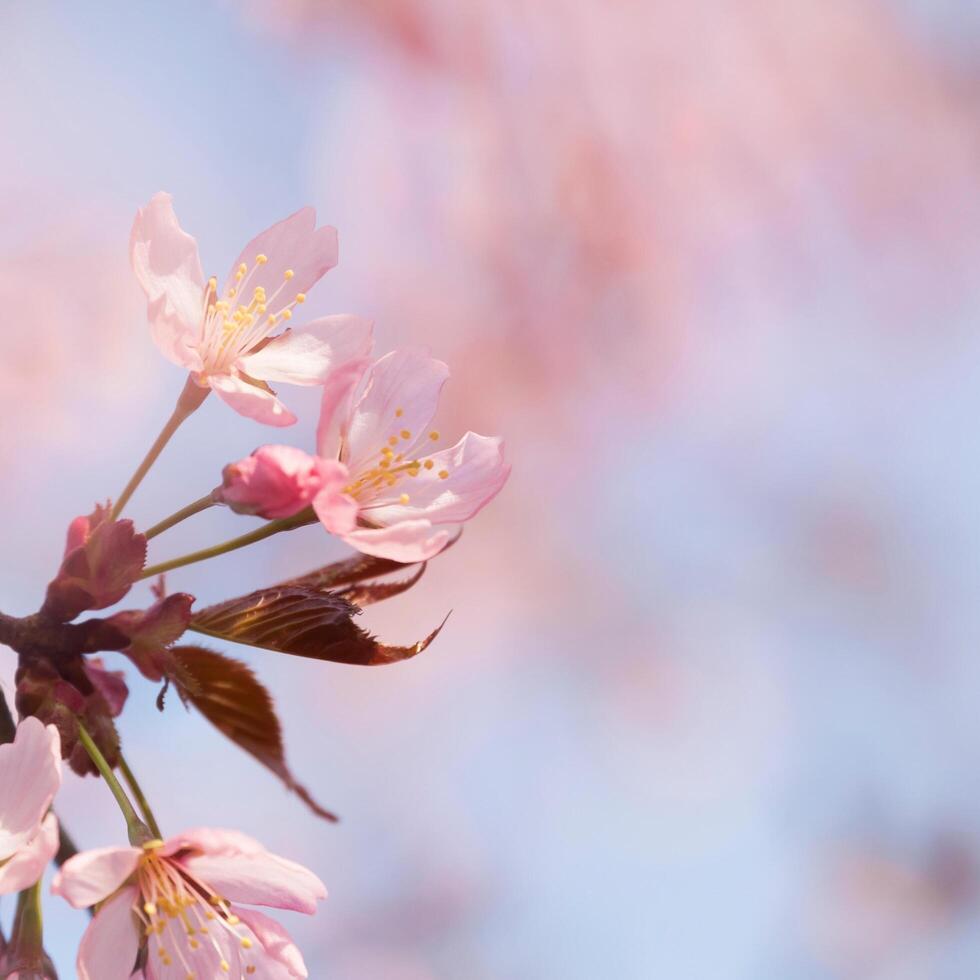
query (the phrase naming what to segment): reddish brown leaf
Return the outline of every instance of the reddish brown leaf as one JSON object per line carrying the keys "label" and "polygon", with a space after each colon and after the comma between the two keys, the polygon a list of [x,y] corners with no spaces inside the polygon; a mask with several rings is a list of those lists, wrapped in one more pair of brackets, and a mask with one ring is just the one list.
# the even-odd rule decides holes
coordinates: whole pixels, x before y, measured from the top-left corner
{"label": "reddish brown leaf", "polygon": [[411,588],[419,581],[426,570],[427,564],[423,562],[411,575],[404,579],[391,582],[375,583],[354,583],[342,589],[337,593],[356,606],[362,607],[391,598],[404,592]]}
{"label": "reddish brown leaf", "polygon": [[408,659],[422,652],[439,633],[441,626],[423,640],[409,646],[389,646],[382,644],[352,621],[359,609],[342,595],[307,586],[288,584],[263,590],[207,608],[194,615],[190,628],[213,637],[313,659],[360,665],[381,665]]}
{"label": "reddish brown leaf", "polygon": [[193,705],[221,732],[278,776],[290,790],[296,793],[315,814],[335,822],[336,816],[319,806],[302,785],[296,782],[286,763],[282,732],[271,695],[244,663],[199,646],[179,646],[170,651],[183,669],[194,681],[193,687],[180,689],[183,699]]}
{"label": "reddish brown leaf", "polygon": [[349,558],[329,565],[307,574],[283,583],[283,586],[299,586],[327,590],[362,581],[377,578],[395,571],[410,567],[409,565],[382,558],[357,553]]}

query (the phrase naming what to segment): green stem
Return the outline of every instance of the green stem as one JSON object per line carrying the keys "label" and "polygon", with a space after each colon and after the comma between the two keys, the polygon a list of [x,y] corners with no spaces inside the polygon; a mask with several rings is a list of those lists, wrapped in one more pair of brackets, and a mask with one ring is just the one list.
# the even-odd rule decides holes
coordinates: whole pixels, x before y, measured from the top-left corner
{"label": "green stem", "polygon": [[165,562],[145,568],[140,579],[150,578],[167,571],[213,558],[242,548],[279,533],[307,525],[316,521],[311,508],[307,509],[291,518],[269,522],[253,531],[220,544]]}
{"label": "green stem", "polygon": [[154,839],[154,835],[140,818],[105,758],[80,720],[78,726],[79,739],[115,798],[126,821],[130,843],[135,847],[140,847],[146,842]]}
{"label": "green stem", "polygon": [[147,540],[151,539],[187,519],[215,505],[216,501],[211,493],[177,511],[169,517],[159,522],[144,533]]}
{"label": "green stem", "polygon": [[148,826],[157,839],[164,838],[150,806],[136,778],[125,759],[120,755],[118,767]]}
{"label": "green stem", "polygon": [[20,974],[24,976],[25,970],[31,976],[38,976],[44,962],[43,943],[43,925],[41,899],[41,880],[19,893],[15,917],[12,929],[10,946]]}
{"label": "green stem", "polygon": [[135,491],[179,427],[203,402],[211,389],[201,388],[189,377],[171,416],[115,503],[110,514],[110,520],[116,520]]}

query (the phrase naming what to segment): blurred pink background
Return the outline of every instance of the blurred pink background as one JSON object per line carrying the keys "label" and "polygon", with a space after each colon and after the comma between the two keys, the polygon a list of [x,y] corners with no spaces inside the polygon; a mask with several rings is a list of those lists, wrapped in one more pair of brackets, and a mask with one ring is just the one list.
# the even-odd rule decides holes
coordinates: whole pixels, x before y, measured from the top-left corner
{"label": "blurred pink background", "polygon": [[[72,517],[117,491],[169,412],[183,379],[153,349],[126,254],[131,215],[159,188],[172,192],[182,225],[198,238],[206,272],[222,273],[250,235],[307,202],[340,231],[341,263],[310,296],[313,312],[354,312],[375,318],[379,350],[423,342],[454,369],[439,421],[448,437],[469,429],[505,435],[514,471],[509,486],[411,593],[366,612],[364,623],[394,643],[415,641],[453,610],[447,629],[423,657],[395,667],[359,670],[236,647],[277,696],[296,773],[344,822],[320,824],[270,776],[175,702],[158,716],[152,688],[131,671],[124,744],[167,830],[203,823],[238,827],[318,871],[332,895],[316,919],[287,918],[314,978],[337,980],[647,980],[651,977],[816,980],[961,980],[978,962],[980,603],[980,334],[976,331],[980,258],[980,14],[963,0],[750,0],[737,4],[667,0],[393,0],[75,5],[15,0],[0,12],[0,307],[3,311],[0,609],[17,614],[36,610]],[[221,466],[267,440],[311,445],[317,397],[289,390],[304,419],[286,433],[260,430],[212,399],[174,441],[129,510],[145,526],[213,487]],[[314,528],[170,577],[204,604],[294,575],[344,553]],[[84,846],[117,842],[123,828],[103,787],[71,778],[59,808]],[[233,514],[206,514],[153,543],[157,561],[241,531]],[[51,902],[48,941],[65,978],[85,918]],[[0,679],[9,686],[13,656],[0,650]]]}

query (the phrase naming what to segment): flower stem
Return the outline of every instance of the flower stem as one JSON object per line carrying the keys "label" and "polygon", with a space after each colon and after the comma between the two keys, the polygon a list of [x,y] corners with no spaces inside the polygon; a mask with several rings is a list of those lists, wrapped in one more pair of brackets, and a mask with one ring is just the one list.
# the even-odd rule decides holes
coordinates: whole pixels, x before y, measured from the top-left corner
{"label": "flower stem", "polygon": [[147,800],[141,788],[128,764],[120,753],[120,758],[118,767],[149,828],[157,839],[162,839],[163,835]]}
{"label": "flower stem", "polygon": [[153,834],[140,818],[105,758],[80,720],[78,726],[79,739],[115,798],[126,821],[130,843],[136,848],[155,838]]}
{"label": "flower stem", "polygon": [[27,977],[44,977],[43,926],[41,899],[41,880],[39,879],[35,884],[19,893],[15,916],[9,944],[13,961],[18,976]]}
{"label": "flower stem", "polygon": [[146,568],[141,575],[141,579],[149,578],[170,570],[213,558],[247,546],[281,532],[295,529],[315,522],[316,518],[310,507],[293,517],[269,522],[251,532],[218,545],[198,551]]}
{"label": "flower stem", "polygon": [[210,390],[199,386],[189,377],[170,418],[113,506],[110,516],[110,520],[116,520],[135,491],[172,437],[180,426],[203,402]]}
{"label": "flower stem", "polygon": [[159,522],[144,533],[147,540],[151,539],[187,519],[215,505],[215,501],[212,494],[208,494],[174,513],[169,517]]}

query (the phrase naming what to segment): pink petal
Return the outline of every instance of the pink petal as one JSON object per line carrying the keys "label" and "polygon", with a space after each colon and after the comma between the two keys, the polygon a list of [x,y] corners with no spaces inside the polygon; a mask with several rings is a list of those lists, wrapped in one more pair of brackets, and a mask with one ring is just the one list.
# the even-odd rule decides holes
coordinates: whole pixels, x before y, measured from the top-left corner
{"label": "pink petal", "polygon": [[392,448],[409,456],[413,447],[426,439],[428,427],[436,411],[441,390],[450,373],[447,365],[430,357],[425,350],[406,348],[394,351],[375,362],[366,374],[364,390],[354,406],[346,435],[349,447],[347,457],[343,459],[355,477],[363,469],[376,463],[383,448],[390,445],[389,439],[396,439]]}
{"label": "pink petal", "polygon": [[[201,937],[196,948],[191,945],[191,938],[183,927],[175,922],[172,927],[149,937],[145,975],[145,980],[183,980],[189,973],[197,980],[232,978],[236,980],[263,980],[262,975],[257,972],[246,977],[245,965],[242,961],[240,939],[224,928],[215,926],[208,927],[206,936]],[[222,960],[227,964],[227,970],[221,967]],[[169,959],[170,965],[165,962],[164,952]]]}
{"label": "pink petal", "polygon": [[258,941],[264,956],[255,956],[256,976],[273,980],[304,980],[308,975],[305,963],[301,954],[286,931],[279,923],[260,912],[236,907],[235,912],[250,929]]}
{"label": "pink petal", "polygon": [[343,535],[355,530],[360,507],[352,497],[336,487],[327,487],[318,494],[313,502],[314,511],[328,532],[338,535]]}
{"label": "pink petal", "polygon": [[134,886],[123,890],[100,908],[83,935],[77,958],[77,971],[79,980],[130,980],[139,947],[140,936],[132,909],[138,899],[138,891]]}
{"label": "pink petal", "polygon": [[326,459],[344,459],[347,429],[350,419],[354,394],[370,363],[367,359],[358,359],[342,365],[330,373],[324,383],[316,442],[318,455]]}
{"label": "pink petal", "polygon": [[444,530],[435,532],[431,523],[427,520],[402,521],[389,527],[374,529],[360,529],[341,535],[344,541],[360,552],[405,563],[412,563],[427,560],[440,552],[450,540],[452,534]]}
{"label": "pink petal", "polygon": [[[234,283],[236,272],[243,263],[250,274],[243,286],[249,296],[258,285],[265,289],[269,300],[269,313],[275,313],[292,301],[297,293],[307,293],[326,272],[338,263],[337,229],[327,226],[316,229],[316,211],[310,207],[305,207],[256,236],[245,248],[232,266],[227,282]],[[263,253],[268,261],[256,268],[256,257]],[[294,276],[286,282],[284,275],[287,270],[293,270]]]}
{"label": "pink petal", "polygon": [[21,848],[5,863],[0,866],[0,895],[13,893],[32,886],[40,879],[59,847],[59,833],[57,820],[53,813],[49,813],[42,823],[38,832],[31,841]]}
{"label": "pink petal", "polygon": [[257,352],[240,358],[237,366],[248,376],[261,380],[306,385],[323,384],[332,369],[351,360],[368,356],[373,345],[371,321],[356,316],[336,315],[318,319],[301,328],[286,331]]}
{"label": "pink petal", "polygon": [[189,829],[169,838],[159,852],[161,856],[171,856],[185,850],[194,850],[209,854],[264,854],[266,850],[259,841],[239,831],[221,828],[199,827]]}
{"label": "pink petal", "polygon": [[237,412],[246,417],[271,426],[282,427],[294,424],[298,419],[279,400],[274,394],[231,375],[211,375],[208,379],[209,384],[224,401]]}
{"label": "pink petal", "polygon": [[181,229],[174,212],[170,195],[158,192],[147,206],[137,212],[130,237],[130,256],[134,272],[147,297],[149,319],[154,340],[164,355],[177,364],[192,370],[200,370],[200,360],[193,348],[201,322],[204,304],[204,281],[195,239]]}
{"label": "pink petal", "polygon": [[34,837],[45,814],[61,784],[61,757],[60,738],[56,727],[43,725],[37,718],[28,717],[18,725],[13,742],[0,745],[0,861],[5,860]]}
{"label": "pink petal", "polygon": [[315,910],[317,900],[326,898],[326,890],[323,884],[312,872],[298,864],[263,850],[256,853],[213,853],[179,858],[180,863],[199,880],[211,887],[227,900],[232,902],[286,909],[312,914]]}
{"label": "pink petal", "polygon": [[141,850],[129,847],[108,847],[83,852],[71,858],[64,864],[52,883],[52,893],[61,896],[75,908],[86,908],[102,901],[119,888],[136,869],[142,855]]}
{"label": "pink petal", "polygon": [[[383,526],[388,526],[402,521],[424,519],[434,524],[461,523],[470,519],[500,492],[510,474],[510,466],[504,461],[502,440],[497,437],[488,437],[469,432],[454,446],[428,457],[433,463],[431,469],[422,468],[416,478],[401,481],[388,491],[388,501],[377,498],[363,512],[364,517]],[[408,493],[409,503],[404,505],[396,501],[395,494]],[[440,472],[449,474],[445,479],[439,477]]]}

